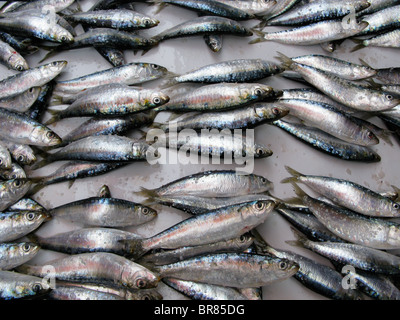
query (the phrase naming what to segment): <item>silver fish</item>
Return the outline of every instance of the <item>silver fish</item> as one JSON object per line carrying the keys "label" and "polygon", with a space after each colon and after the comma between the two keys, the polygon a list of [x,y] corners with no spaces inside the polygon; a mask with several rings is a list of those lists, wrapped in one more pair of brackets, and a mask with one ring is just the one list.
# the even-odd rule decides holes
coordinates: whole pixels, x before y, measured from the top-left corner
{"label": "silver fish", "polygon": [[26,70],[29,68],[28,64],[21,54],[19,53],[12,47],[8,44],[0,40],[0,63],[1,63],[9,68],[17,71],[21,71]]}
{"label": "silver fish", "polygon": [[28,90],[33,87],[39,87],[46,84],[59,75],[66,66],[68,62],[64,61],[56,61],[30,69],[17,74],[6,78],[0,81],[0,99],[15,96],[24,92]]}
{"label": "silver fish", "polygon": [[265,220],[276,205],[275,201],[255,201],[234,205],[199,215],[192,216],[161,232],[148,238],[123,241],[126,245],[126,249],[129,255],[136,259],[151,250],[160,248],[167,249],[174,249],[186,246],[195,246],[213,243],[238,237],[257,226]]}
{"label": "silver fish", "polygon": [[373,37],[369,39],[361,40],[357,39],[353,39],[354,42],[358,43],[358,45],[354,47],[351,51],[353,52],[362,49],[366,47],[380,47],[399,48],[400,46],[400,33],[398,29],[394,29],[396,30],[385,32],[387,33],[380,34]]}
{"label": "silver fish", "polygon": [[28,238],[35,243],[37,243],[41,248],[70,254],[76,254],[88,252],[109,252],[121,255],[124,253],[123,246],[119,241],[124,239],[139,238],[140,236],[134,233],[112,228],[90,227],[92,228],[85,228],[56,234],[51,236],[45,237],[34,234],[28,235]]}
{"label": "silver fish", "polygon": [[302,183],[313,189],[316,192],[326,197],[338,205],[345,207],[351,210],[367,216],[384,217],[396,217],[400,216],[400,204],[371,190],[361,185],[348,180],[316,175],[304,175],[291,168],[286,165],[286,169],[293,177],[285,179],[281,182],[291,182]]}
{"label": "silver fish", "polygon": [[42,277],[46,276],[47,272],[46,267],[50,265],[54,268],[52,273],[57,281],[83,282],[96,283],[103,283],[137,289],[148,288],[152,288],[156,286],[159,280],[158,275],[144,267],[121,256],[111,253],[99,252],[87,253],[71,255],[48,262],[44,265],[33,265],[25,264],[18,267],[18,271],[31,275]]}
{"label": "silver fish", "polygon": [[354,82],[340,78],[315,68],[297,63],[280,53],[280,59],[287,68],[300,74],[305,80],[330,97],[344,105],[357,110],[366,111],[381,111],[390,109],[396,106],[400,101],[392,95],[381,90],[378,90],[357,84]]}
{"label": "silver fish", "polygon": [[155,196],[173,195],[180,196],[189,195],[205,197],[226,197],[243,195],[248,194],[262,193],[271,189],[273,184],[266,178],[262,176],[254,174],[239,174],[232,170],[218,170],[214,171],[206,171],[183,177],[155,189],[151,190],[142,187],[138,194],[151,198]]}
{"label": "silver fish", "polygon": [[294,275],[298,271],[299,265],[290,260],[270,256],[241,253],[221,253],[195,257],[193,258],[171,264],[155,267],[155,270],[160,274],[161,278],[170,277],[186,280],[231,287],[241,288],[258,287],[282,281]]}
{"label": "silver fish", "polygon": [[238,289],[229,287],[198,282],[183,280],[172,278],[165,278],[161,280],[170,287],[185,295],[193,300],[249,300],[238,291]]}

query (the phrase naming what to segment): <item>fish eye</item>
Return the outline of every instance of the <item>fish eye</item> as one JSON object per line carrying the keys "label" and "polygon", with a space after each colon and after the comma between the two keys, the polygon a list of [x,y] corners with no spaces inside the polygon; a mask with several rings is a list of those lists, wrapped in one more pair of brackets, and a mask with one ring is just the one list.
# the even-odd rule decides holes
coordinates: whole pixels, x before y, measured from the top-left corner
{"label": "fish eye", "polygon": [[20,187],[22,185],[22,181],[18,179],[15,179],[13,184],[14,184],[15,187]]}
{"label": "fish eye", "polygon": [[23,71],[24,69],[25,68],[21,65],[17,65],[16,68],[18,71]]}
{"label": "fish eye", "polygon": [[367,137],[370,139],[373,139],[374,138],[374,134],[370,131],[367,133]]}
{"label": "fish eye", "polygon": [[150,26],[151,22],[149,19],[144,19],[143,21],[144,25],[148,26],[149,24]]}
{"label": "fish eye", "polygon": [[157,105],[161,103],[161,99],[158,97],[154,97],[153,99],[153,103]]}
{"label": "fish eye", "polygon": [[393,96],[391,95],[386,95],[386,99],[390,101],[392,101],[393,100]]}
{"label": "fish eye", "polygon": [[142,300],[152,300],[150,296],[146,294],[146,296],[145,294],[142,298]]}
{"label": "fish eye", "polygon": [[256,148],[256,153],[258,156],[262,156],[264,154],[264,150],[260,148],[258,148],[257,150]]}
{"label": "fish eye", "polygon": [[55,134],[52,132],[50,131],[46,133],[47,138],[51,139],[55,138]]}
{"label": "fish eye", "polygon": [[34,212],[30,212],[26,214],[27,219],[30,221],[34,220],[35,216],[36,216]]}
{"label": "fish eye", "polygon": [[25,243],[22,247],[23,251],[27,252],[30,251],[31,247],[31,245],[27,243]]}
{"label": "fish eye", "polygon": [[144,279],[140,278],[141,279],[137,279],[136,282],[136,286],[139,288],[144,288],[146,285],[146,281]]}
{"label": "fish eye", "polygon": [[149,213],[149,209],[145,207],[146,208],[142,208],[142,213],[146,215]]}
{"label": "fish eye", "polygon": [[398,210],[400,207],[400,205],[398,203],[394,203],[393,206],[394,209]]}
{"label": "fish eye", "polygon": [[280,110],[277,108],[273,108],[272,111],[274,115],[279,115],[280,114]]}
{"label": "fish eye", "polygon": [[58,65],[57,61],[53,61],[55,62],[52,62],[52,66],[57,66]]}
{"label": "fish eye", "polygon": [[61,41],[64,42],[68,40],[66,36],[64,35],[63,34],[60,38]]}
{"label": "fish eye", "polygon": [[284,270],[288,267],[288,264],[286,262],[282,261],[279,263],[279,269]]}
{"label": "fish eye", "polygon": [[255,208],[258,210],[260,210],[264,209],[265,205],[265,203],[260,201],[259,201],[255,204]]}
{"label": "fish eye", "polygon": [[22,155],[21,155],[17,157],[17,161],[20,162],[24,162],[25,161],[25,157]]}
{"label": "fish eye", "polygon": [[151,67],[156,70],[159,69],[159,66],[155,64],[151,64]]}
{"label": "fish eye", "polygon": [[38,291],[39,293],[42,289],[43,288],[41,284],[40,283],[36,283],[32,286],[32,290],[37,293]]}
{"label": "fish eye", "polygon": [[261,88],[257,88],[254,90],[254,94],[257,96],[261,96],[263,93],[262,89]]}
{"label": "fish eye", "polygon": [[261,181],[262,183],[266,183],[267,181],[267,179],[263,177],[261,177]]}

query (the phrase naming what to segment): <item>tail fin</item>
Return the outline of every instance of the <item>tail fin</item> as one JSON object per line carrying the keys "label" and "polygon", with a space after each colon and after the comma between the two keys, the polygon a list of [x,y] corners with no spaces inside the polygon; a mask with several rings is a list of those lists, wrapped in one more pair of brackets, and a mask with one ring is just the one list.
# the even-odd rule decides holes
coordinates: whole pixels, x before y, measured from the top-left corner
{"label": "tail fin", "polygon": [[284,241],[288,244],[292,246],[302,247],[307,248],[307,244],[310,240],[304,235],[299,231],[292,226],[290,226],[291,229],[295,236],[296,240],[292,241]]}
{"label": "tail fin", "polygon": [[52,116],[46,123],[45,121],[45,125],[49,125],[62,119],[61,118],[60,110],[56,110],[48,109],[47,110]]}
{"label": "tail fin", "polygon": [[285,168],[292,176],[293,177],[286,178],[281,181],[281,183],[288,183],[297,182],[301,176],[303,176],[304,175],[288,166],[285,166]]}
{"label": "tail fin", "polygon": [[259,37],[250,41],[249,40],[249,44],[253,44],[263,42],[270,41],[266,39],[265,36],[266,33],[262,32],[253,28],[250,30]]}
{"label": "tail fin", "polygon": [[33,183],[37,183],[32,187],[31,187],[27,194],[33,195],[35,194],[45,187],[46,185],[45,183],[41,182],[42,178],[43,177],[36,177],[34,178],[30,178],[30,179]]}
{"label": "tail fin", "polygon": [[147,201],[153,201],[158,195],[157,190],[155,189],[149,189],[142,187],[141,186],[141,190],[137,192],[134,193],[136,194],[147,198]]}
{"label": "tail fin", "polygon": [[143,247],[143,240],[145,239],[139,238],[137,239],[127,239],[119,240],[120,243],[123,244],[124,248],[124,255],[130,258],[130,259],[137,260],[141,257],[147,252],[150,250]]}
{"label": "tail fin", "polygon": [[354,52],[364,48],[367,46],[364,44],[364,40],[358,39],[350,39],[357,44],[355,47],[350,50],[350,52]]}
{"label": "tail fin", "polygon": [[165,81],[164,82],[161,86],[161,89],[163,89],[171,87],[179,83],[176,79],[179,75],[179,74],[172,72],[168,71],[166,75],[163,77]]}
{"label": "tail fin", "polygon": [[293,61],[293,60],[282,53],[281,52],[277,52],[278,54],[277,58],[276,56],[275,58],[282,62],[282,67],[287,70],[291,70],[291,68],[294,62]]}

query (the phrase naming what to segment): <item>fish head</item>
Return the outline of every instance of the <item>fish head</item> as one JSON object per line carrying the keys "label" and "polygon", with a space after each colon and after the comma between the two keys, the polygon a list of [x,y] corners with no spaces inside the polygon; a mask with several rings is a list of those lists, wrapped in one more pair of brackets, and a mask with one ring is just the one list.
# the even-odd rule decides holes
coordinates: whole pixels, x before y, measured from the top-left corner
{"label": "fish head", "polygon": [[53,131],[46,127],[41,125],[37,125],[32,132],[31,131],[30,137],[35,144],[41,146],[55,146],[61,144],[62,141],[60,137]]}
{"label": "fish head", "polygon": [[254,152],[253,154],[255,158],[265,158],[270,156],[274,153],[267,147],[259,144],[255,144],[254,147]]}
{"label": "fish head", "polygon": [[49,292],[51,289],[50,279],[35,277],[30,278],[32,279],[28,279],[25,281],[18,281],[18,284],[17,289],[19,292],[19,296],[38,296],[43,295]]}
{"label": "fish head", "polygon": [[163,300],[163,297],[157,290],[153,289],[140,289],[142,290],[128,291],[126,292],[127,296],[126,297],[127,300]]}
{"label": "fish head", "polygon": [[242,251],[246,250],[248,248],[252,245],[254,241],[254,237],[249,233],[245,233],[238,237],[230,240],[230,241],[235,249]]}
{"label": "fish head", "polygon": [[161,22],[158,20],[153,18],[147,17],[137,17],[136,19],[132,19],[131,22],[133,24],[139,26],[143,28],[151,28],[156,26]]}
{"label": "fish head", "polygon": [[40,249],[40,246],[34,243],[30,242],[23,242],[17,244],[18,251],[20,256],[27,256],[32,257],[37,254]]}
{"label": "fish head", "polygon": [[274,89],[271,87],[266,85],[260,84],[253,84],[249,89],[248,93],[252,100],[256,100],[257,101],[265,99],[270,97],[274,95]]}
{"label": "fish head", "polygon": [[253,175],[252,174],[251,179],[250,193],[258,193],[265,192],[273,188],[273,183],[266,178],[262,176],[258,175]]}
{"label": "fish head", "polygon": [[32,149],[28,148],[29,149],[25,148],[27,146],[22,146],[18,147],[14,150],[12,155],[15,161],[19,164],[26,165],[30,165],[34,163],[37,159]]}
{"label": "fish head", "polygon": [[139,206],[138,210],[139,218],[140,216],[140,221],[143,223],[153,220],[158,214],[157,211],[147,206]]}
{"label": "fish head", "polygon": [[25,59],[19,54],[17,53],[11,55],[8,60],[9,65],[11,65],[15,70],[20,71],[28,70],[29,68],[29,66]]}
{"label": "fish head", "polygon": [[61,27],[56,25],[54,30],[53,31],[53,40],[57,42],[64,43],[70,43],[74,42],[74,37],[70,32],[65,29]]}
{"label": "fish head", "polygon": [[363,144],[367,146],[372,145],[377,145],[379,142],[379,138],[374,134],[375,133],[368,128],[364,127],[363,128],[360,132],[361,134],[361,140],[363,143]]}
{"label": "fish head", "polygon": [[17,198],[21,197],[27,193],[32,184],[32,182],[28,179],[22,179],[19,178],[15,179],[9,180],[5,182],[5,187],[10,194],[13,194],[14,197]]}
{"label": "fish head", "polygon": [[300,268],[299,264],[294,261],[290,260],[291,259],[268,256],[265,261],[265,262],[262,267],[264,269],[274,270],[275,273],[277,278],[281,280],[289,278],[297,273]]}
{"label": "fish head", "polygon": [[45,76],[47,75],[57,74],[61,72],[67,65],[67,61],[63,60],[59,61],[54,61],[43,66],[42,71],[43,72]]}
{"label": "fish head", "polygon": [[289,108],[282,106],[266,104],[260,104],[258,105],[254,105],[254,109],[255,113],[256,116],[262,119],[271,119],[276,120],[281,118],[289,114]]}
{"label": "fish head", "polygon": [[28,210],[24,211],[21,211],[22,214],[21,219],[24,219],[25,224],[28,225],[34,225],[38,226],[42,224],[44,222],[49,220],[50,219],[50,215],[45,211],[35,211]]}
{"label": "fish head", "polygon": [[399,105],[400,105],[400,100],[399,96],[391,94],[392,93],[382,91],[380,97],[380,104],[383,105],[388,106],[388,110],[389,108],[393,108]]}
{"label": "fish head", "polygon": [[151,75],[152,74],[156,76],[160,75],[164,75],[168,74],[168,69],[160,65],[152,63],[153,64],[149,64],[148,68],[149,67],[151,71]]}
{"label": "fish head", "polygon": [[[160,277],[156,274],[149,270],[144,267],[141,267],[140,270],[136,271],[133,275],[129,273],[125,273],[126,279],[124,279],[126,281],[128,287],[136,289],[142,289],[155,288],[160,280]],[[124,278],[124,274],[123,273],[123,278]]]}

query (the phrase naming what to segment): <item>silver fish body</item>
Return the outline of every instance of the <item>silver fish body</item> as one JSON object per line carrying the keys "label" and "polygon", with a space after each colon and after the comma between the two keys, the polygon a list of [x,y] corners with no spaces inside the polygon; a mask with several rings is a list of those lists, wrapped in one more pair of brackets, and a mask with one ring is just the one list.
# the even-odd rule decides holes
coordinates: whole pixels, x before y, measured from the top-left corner
{"label": "silver fish body", "polygon": [[208,171],[201,172],[178,179],[153,190],[142,188],[141,195],[153,197],[151,196],[175,195],[180,196],[185,195],[189,195],[205,197],[226,197],[243,195],[248,194],[261,193],[270,190],[272,187],[272,182],[262,176],[254,174],[238,174],[234,171],[227,170]]}
{"label": "silver fish body", "polygon": [[162,281],[170,287],[190,298],[193,300],[248,300],[245,296],[240,293],[236,288],[233,288],[224,286],[220,286],[197,282],[177,279],[173,278],[164,278]]}
{"label": "silver fish body", "polygon": [[175,249],[181,247],[202,245],[230,239],[238,237],[265,221],[265,220],[276,205],[274,201],[254,201],[252,202],[234,205],[199,215],[193,216],[151,237],[142,239],[136,239],[125,241],[127,252],[131,254],[136,259],[145,253],[153,249],[163,248],[164,249]]}
{"label": "silver fish body", "polygon": [[49,293],[48,297],[49,299],[58,300],[71,300],[75,301],[80,300],[102,300],[100,301],[106,300],[113,301],[126,300],[115,294],[103,292],[91,289],[73,286],[58,285]]}
{"label": "silver fish body", "polygon": [[157,212],[149,207],[133,202],[121,199],[115,198],[92,197],[68,203],[51,209],[48,212],[54,217],[60,217],[74,222],[78,222],[85,225],[101,227],[123,227],[143,224],[153,219],[157,216]]}
{"label": "silver fish body", "polygon": [[39,87],[49,82],[61,73],[64,68],[66,67],[67,63],[66,61],[55,61],[53,62],[30,69],[17,74],[6,78],[0,81],[0,99],[15,96],[24,92],[28,90],[33,87]]}
{"label": "silver fish body", "polygon": [[20,113],[1,108],[0,109],[0,121],[1,125],[0,136],[13,142],[21,144],[40,146],[54,146],[61,143],[61,139],[54,131],[37,121],[32,119],[28,116]]}
{"label": "silver fish body", "polygon": [[162,278],[168,277],[172,277],[184,280],[195,281],[217,285],[240,288],[258,287],[282,281],[294,275],[298,269],[298,265],[290,260],[261,255],[248,254],[242,253],[221,253],[196,257],[172,264],[158,266],[155,268]]}
{"label": "silver fish body", "polygon": [[398,217],[400,214],[400,204],[372,190],[354,182],[347,180],[324,176],[312,175],[305,175],[298,172],[287,166],[286,167],[287,171],[293,176],[291,178],[284,180],[302,183],[313,189],[316,192],[330,199],[338,205],[367,216],[384,217]]}
{"label": "silver fish body", "polygon": [[0,108],[10,109],[9,110],[23,113],[29,110],[29,109],[34,103],[38,98],[41,91],[41,87],[32,87],[26,91],[16,96],[14,96],[9,98],[5,98],[0,100]]}
{"label": "silver fish body", "polygon": [[87,253],[71,255],[51,261],[43,265],[33,265],[25,264],[18,267],[18,270],[27,274],[42,277],[46,276],[47,272],[46,266],[50,265],[54,268],[52,274],[56,280],[63,281],[97,283],[106,283],[114,285],[137,289],[146,288],[152,288],[156,286],[159,280],[158,275],[144,267],[121,256],[111,253],[99,252]]}

